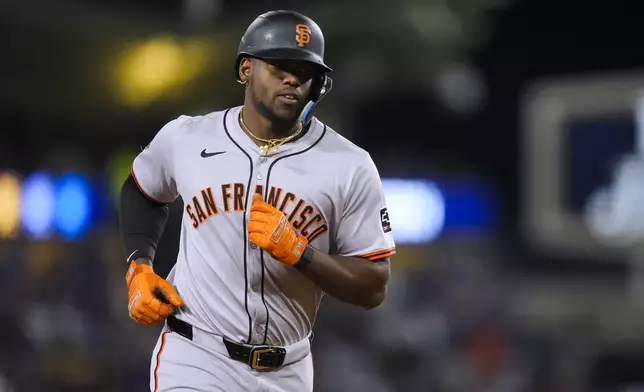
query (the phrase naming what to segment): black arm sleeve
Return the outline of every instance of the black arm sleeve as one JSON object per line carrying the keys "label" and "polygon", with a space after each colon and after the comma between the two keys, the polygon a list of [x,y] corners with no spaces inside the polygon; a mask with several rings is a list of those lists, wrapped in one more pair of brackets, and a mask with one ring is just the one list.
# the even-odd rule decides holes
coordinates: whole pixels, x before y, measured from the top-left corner
{"label": "black arm sleeve", "polygon": [[154,259],[155,253],[160,238],[163,233],[169,214],[169,208],[167,204],[159,204],[146,197],[139,188],[134,178],[130,174],[123,185],[121,190],[119,216],[120,230],[122,238],[128,257],[127,263],[134,259],[143,258],[147,258],[151,263]]}

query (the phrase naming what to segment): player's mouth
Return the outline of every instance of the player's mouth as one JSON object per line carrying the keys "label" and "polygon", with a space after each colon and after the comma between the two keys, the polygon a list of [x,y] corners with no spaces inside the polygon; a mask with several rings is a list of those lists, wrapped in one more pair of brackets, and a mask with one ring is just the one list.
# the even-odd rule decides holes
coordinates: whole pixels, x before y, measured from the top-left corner
{"label": "player's mouth", "polygon": [[290,104],[295,104],[299,102],[300,98],[298,94],[294,93],[280,93],[279,95],[278,93],[278,98],[285,103]]}

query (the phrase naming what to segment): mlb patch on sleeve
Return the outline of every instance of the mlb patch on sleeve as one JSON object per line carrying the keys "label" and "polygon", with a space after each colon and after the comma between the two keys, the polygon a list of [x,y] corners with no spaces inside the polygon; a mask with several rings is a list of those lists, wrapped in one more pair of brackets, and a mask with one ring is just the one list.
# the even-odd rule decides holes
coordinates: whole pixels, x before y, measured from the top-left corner
{"label": "mlb patch on sleeve", "polygon": [[391,231],[391,226],[387,208],[382,208],[380,211],[380,216],[381,222],[383,229],[384,232],[387,233]]}

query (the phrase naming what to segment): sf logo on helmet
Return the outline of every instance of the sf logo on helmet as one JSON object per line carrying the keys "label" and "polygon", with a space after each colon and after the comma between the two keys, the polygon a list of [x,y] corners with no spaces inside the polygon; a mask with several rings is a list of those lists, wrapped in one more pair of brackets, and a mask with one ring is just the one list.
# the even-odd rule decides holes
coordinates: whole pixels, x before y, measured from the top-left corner
{"label": "sf logo on helmet", "polygon": [[298,43],[298,47],[303,47],[310,42],[311,31],[309,27],[310,26],[308,26],[304,24],[297,24],[296,27],[296,40]]}

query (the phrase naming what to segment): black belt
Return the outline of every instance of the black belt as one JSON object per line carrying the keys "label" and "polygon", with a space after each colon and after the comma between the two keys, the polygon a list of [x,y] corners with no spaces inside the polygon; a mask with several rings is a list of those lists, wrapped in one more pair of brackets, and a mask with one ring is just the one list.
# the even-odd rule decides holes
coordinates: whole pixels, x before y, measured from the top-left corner
{"label": "black belt", "polygon": [[[273,370],[282,366],[284,362],[286,354],[286,350],[282,347],[259,345],[252,345],[238,344],[223,337],[223,341],[229,354],[230,358],[249,365],[252,369],[259,370]],[[168,328],[172,331],[190,340],[193,340],[193,327],[189,324],[173,316],[169,316],[166,321]]]}

